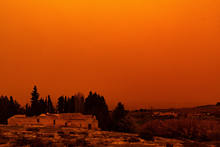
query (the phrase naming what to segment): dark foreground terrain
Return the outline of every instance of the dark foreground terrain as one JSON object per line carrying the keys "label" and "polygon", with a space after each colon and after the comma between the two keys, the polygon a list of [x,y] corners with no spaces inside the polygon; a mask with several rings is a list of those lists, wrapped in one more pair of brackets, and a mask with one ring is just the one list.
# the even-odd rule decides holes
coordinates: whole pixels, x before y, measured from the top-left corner
{"label": "dark foreground terrain", "polygon": [[122,147],[129,146],[136,147],[141,146],[139,147],[146,146],[150,147],[161,146],[165,146],[171,144],[177,147],[179,146],[183,146],[183,141],[172,139],[168,139],[157,137],[156,136],[154,141],[147,141],[142,139],[135,134],[119,133],[116,132],[98,131],[81,129],[64,127],[63,128],[43,127],[35,126],[29,127],[9,126],[5,126],[1,125],[0,128],[0,146],[31,146],[35,147],[42,146],[40,147],[49,146],[59,147],[66,146],[70,146],[68,147],[75,146],[117,146]]}
{"label": "dark foreground terrain", "polygon": [[0,128],[0,147],[13,146],[21,146],[42,147],[46,146],[59,147],[68,146],[66,147],[79,146],[99,146],[128,147],[126,146],[133,147],[140,147],[144,146],[151,147],[178,147],[187,146],[191,147],[196,146],[205,146],[203,147],[210,146],[210,147],[219,146],[215,143],[201,143],[190,141],[184,140],[170,139],[159,137],[154,137],[154,141],[148,141],[141,139],[138,135],[134,134],[122,133],[90,130],[74,128],[65,127],[59,128],[34,126],[30,127],[10,126],[6,126],[2,125]]}

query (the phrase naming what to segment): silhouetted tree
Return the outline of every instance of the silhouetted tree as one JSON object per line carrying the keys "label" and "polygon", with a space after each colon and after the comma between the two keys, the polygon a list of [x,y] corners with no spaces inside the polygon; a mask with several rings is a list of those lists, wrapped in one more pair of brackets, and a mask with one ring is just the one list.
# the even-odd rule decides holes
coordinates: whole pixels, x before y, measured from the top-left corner
{"label": "silhouetted tree", "polygon": [[108,107],[103,96],[101,96],[96,93],[93,94],[91,91],[85,101],[84,108],[85,108],[85,112],[83,113],[88,114],[95,115],[97,119],[99,122],[99,127],[104,130],[108,130],[110,125],[109,122],[110,124],[110,119],[109,114]]}
{"label": "silhouetted tree", "polygon": [[12,116],[16,114],[21,113],[20,105],[18,104],[16,100],[14,100],[12,96],[10,96],[9,105],[9,109],[8,107],[10,114],[10,116]]}
{"label": "silhouetted tree", "polygon": [[31,107],[29,104],[26,104],[25,107],[25,115],[28,116],[32,116]]}
{"label": "silhouetted tree", "polygon": [[125,110],[124,105],[120,102],[119,102],[116,107],[113,111],[112,116],[112,129],[113,131],[126,132],[131,132],[132,128],[132,125],[130,121],[126,116],[127,115],[127,111]]}
{"label": "silhouetted tree", "polygon": [[70,97],[64,96],[66,97],[62,96],[58,98],[57,109],[58,113],[83,113],[84,111],[84,99],[83,95],[78,93],[79,94]]}
{"label": "silhouetted tree", "polygon": [[47,107],[48,111],[46,112],[51,113],[55,113],[55,110],[51,100],[50,95],[48,95],[47,100]]}
{"label": "silhouetted tree", "polygon": [[7,119],[13,116],[14,115],[21,113],[22,113],[22,109],[21,109],[19,104],[14,100],[12,96],[11,96],[9,100],[7,96],[1,96],[0,99],[0,123],[4,123],[5,124],[7,123]]}
{"label": "silhouetted tree", "polygon": [[55,113],[55,109],[51,100],[50,95],[44,99],[43,98],[39,99],[39,94],[37,90],[37,88],[35,85],[31,94],[32,98],[31,96],[31,103],[30,107],[27,103],[26,108],[26,115],[29,116],[35,116],[39,115],[43,113]]}
{"label": "silhouetted tree", "polygon": [[64,113],[64,102],[65,104],[64,97],[62,96],[58,98],[57,109],[58,113]]}
{"label": "silhouetted tree", "polygon": [[65,95],[64,102],[64,113],[68,113],[68,99]]}
{"label": "silhouetted tree", "polygon": [[31,96],[31,115],[40,115],[41,113],[39,101],[38,98],[39,100],[39,94],[37,90],[37,88],[35,85],[31,94],[32,98]]}
{"label": "silhouetted tree", "polygon": [[75,111],[75,97],[73,96],[70,98],[68,98],[67,107],[68,105],[67,112],[70,113],[74,113]]}
{"label": "silhouetted tree", "polygon": [[124,106],[120,101],[114,110],[112,116],[113,114],[113,119],[119,121],[125,117],[127,112],[125,111]]}
{"label": "silhouetted tree", "polygon": [[78,94],[74,95],[74,112],[79,113],[83,113],[84,111],[84,96],[80,93],[76,93]]}
{"label": "silhouetted tree", "polygon": [[42,113],[47,113],[48,112],[47,109],[48,111],[47,106],[47,102],[46,98],[45,101],[42,97],[39,101],[39,106],[41,114]]}

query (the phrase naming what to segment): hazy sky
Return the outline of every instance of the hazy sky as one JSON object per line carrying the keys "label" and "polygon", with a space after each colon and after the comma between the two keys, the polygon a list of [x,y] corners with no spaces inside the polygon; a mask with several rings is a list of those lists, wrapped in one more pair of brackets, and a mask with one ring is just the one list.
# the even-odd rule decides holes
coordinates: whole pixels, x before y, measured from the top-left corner
{"label": "hazy sky", "polygon": [[175,107],[192,106],[206,104],[213,104],[220,100],[220,0],[215,0],[0,0],[0,95],[12,95],[22,104],[29,101],[33,85],[38,85],[41,96],[51,95],[54,101],[60,95],[72,95],[77,92],[81,92],[87,95],[90,90],[96,91],[105,97],[110,108],[114,107],[118,101],[122,101],[128,109],[156,107]]}

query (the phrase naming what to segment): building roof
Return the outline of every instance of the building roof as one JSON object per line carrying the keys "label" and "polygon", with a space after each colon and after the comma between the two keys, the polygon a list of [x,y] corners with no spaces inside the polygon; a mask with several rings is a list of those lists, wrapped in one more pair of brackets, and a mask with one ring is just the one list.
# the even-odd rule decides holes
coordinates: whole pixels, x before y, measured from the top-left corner
{"label": "building roof", "polygon": [[26,116],[24,115],[15,115],[10,118],[26,118]]}
{"label": "building roof", "polygon": [[93,119],[97,119],[91,115],[84,115],[80,113],[67,113],[55,114],[51,114],[47,113],[49,114],[42,114],[38,116],[28,117],[27,117],[24,115],[15,115],[8,119],[18,119],[33,118],[48,119],[56,119],[71,120],[82,120]]}

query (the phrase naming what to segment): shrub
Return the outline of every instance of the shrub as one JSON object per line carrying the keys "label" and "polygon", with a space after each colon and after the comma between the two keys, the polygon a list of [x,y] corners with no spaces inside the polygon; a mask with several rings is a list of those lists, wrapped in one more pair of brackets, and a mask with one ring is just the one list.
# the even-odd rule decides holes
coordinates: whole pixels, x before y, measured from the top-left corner
{"label": "shrub", "polygon": [[141,127],[143,131],[140,132],[140,136],[158,136],[172,138],[184,138],[193,140],[204,141],[210,141],[219,140],[220,136],[220,126],[219,122],[212,120],[203,120],[187,119],[183,119],[175,120],[177,119],[174,119],[170,120],[156,120],[150,121],[146,123]]}
{"label": "shrub", "polygon": [[10,139],[1,133],[3,132],[0,132],[0,144],[6,144],[9,140]]}
{"label": "shrub", "polygon": [[27,128],[26,131],[38,132],[40,129],[40,128],[33,127],[31,128]]}
{"label": "shrub", "polygon": [[77,139],[76,142],[76,146],[87,146],[87,143],[85,139],[83,138],[81,139]]}
{"label": "shrub", "polygon": [[68,147],[75,147],[78,146],[76,147],[88,146],[88,144],[86,140],[84,139],[86,138],[79,138],[81,139],[76,139],[76,141],[70,143],[70,142],[65,145]]}
{"label": "shrub", "polygon": [[128,142],[132,143],[135,142],[140,142],[140,140],[136,137],[132,137],[128,139]]}
{"label": "shrub", "polygon": [[43,147],[47,147],[49,145],[43,141],[39,138],[35,138],[31,139],[23,137],[20,138],[16,139],[15,144],[14,142],[13,146],[26,146],[30,145],[32,147],[39,147],[39,146]]}
{"label": "shrub", "polygon": [[154,141],[154,137],[152,132],[146,130],[144,133],[144,131],[139,133],[139,137],[145,140],[152,141]]}
{"label": "shrub", "polygon": [[166,143],[166,147],[173,147],[173,144],[170,143]]}

